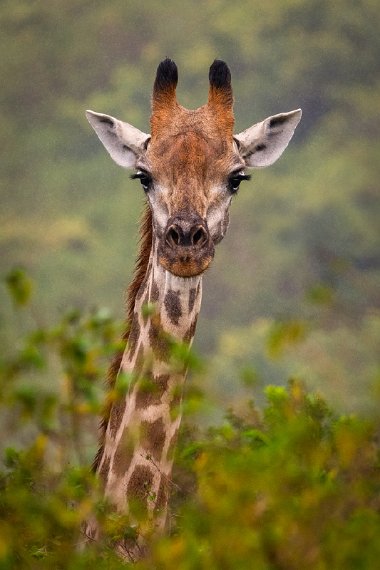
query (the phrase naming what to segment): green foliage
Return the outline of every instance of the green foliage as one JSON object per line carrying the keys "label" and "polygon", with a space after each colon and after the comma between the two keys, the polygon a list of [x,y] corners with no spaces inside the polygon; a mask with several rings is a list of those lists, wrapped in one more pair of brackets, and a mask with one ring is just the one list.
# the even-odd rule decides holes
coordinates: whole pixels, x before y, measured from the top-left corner
{"label": "green foliage", "polygon": [[[351,418],[334,419],[325,404],[317,398],[305,394],[299,385],[292,385],[288,391],[268,391],[268,401],[261,424],[250,423],[251,418],[232,418],[220,428],[212,430],[203,441],[179,450],[183,457],[190,455],[197,491],[184,501],[171,537],[167,537],[156,544],[148,562],[141,563],[141,567],[176,568],[251,568],[254,559],[256,568],[298,568],[307,563],[309,568],[370,569],[376,565],[380,519],[378,508],[379,478],[378,451],[373,443],[374,427],[362,420]],[[25,452],[6,451],[6,473],[2,477],[1,502],[3,512],[1,554],[2,568],[88,568],[96,561],[99,568],[123,568],[122,564],[115,559],[106,543],[82,553],[77,552],[80,522],[88,513],[91,505],[89,489],[93,484],[86,471],[70,467],[53,477],[43,459],[45,444],[40,438]],[[120,522],[111,518],[107,529],[115,539],[120,534]]]}
{"label": "green foliage", "polygon": [[294,382],[287,388],[269,387],[266,392],[267,401],[259,421],[253,412],[244,419],[232,416],[219,428],[213,429],[193,455],[192,469],[197,483],[196,495],[182,507],[172,536],[159,542],[153,553],[154,566],[158,568],[204,569],[234,568],[239,569],[300,568],[369,569],[375,567],[380,551],[376,538],[380,523],[378,495],[379,489],[379,448],[373,443],[377,427],[362,419],[351,417],[335,417],[324,401],[312,394],[308,394],[300,383]]}
{"label": "green foliage", "polygon": [[[306,390],[301,382],[294,380],[285,387],[272,385],[265,388],[265,400],[260,409],[250,403],[242,415],[229,411],[219,424],[207,429],[200,429],[199,415],[208,405],[196,385],[187,388],[184,424],[177,450],[172,489],[170,533],[152,543],[149,557],[136,566],[143,568],[188,569],[296,569],[306,566],[311,569],[332,568],[350,570],[375,568],[379,556],[380,508],[379,422],[358,416],[341,416],[332,411],[321,397]],[[3,434],[8,434],[2,453],[0,477],[0,570],[41,569],[83,570],[95,567],[111,570],[127,567],[112,551],[112,543],[122,537],[134,538],[139,531],[126,517],[112,512],[99,494],[96,481],[89,467],[95,448],[96,419],[103,397],[100,385],[105,374],[105,361],[119,347],[116,341],[121,329],[103,309],[84,315],[71,310],[52,328],[31,327],[11,356],[2,359],[0,367],[0,400]],[[288,328],[283,324],[270,329],[270,339],[276,349],[291,341],[304,342],[302,328],[293,322]],[[102,539],[83,548],[82,522],[95,512],[102,529]],[[174,365],[186,363],[197,374],[205,372],[199,360],[181,345],[173,345],[172,358]],[[111,398],[124,397],[132,379],[120,375]],[[245,367],[246,386],[252,394],[258,392],[252,371]],[[43,377],[50,366],[54,366],[55,385],[47,387]]]}
{"label": "green foliage", "polygon": [[[90,466],[94,453],[98,419],[103,403],[103,381],[110,356],[119,350],[120,324],[115,322],[106,310],[94,310],[85,316],[75,309],[66,313],[57,325],[47,328],[34,324],[20,339],[16,348],[10,356],[2,356],[0,363],[0,418],[3,437],[1,452],[0,497],[0,568],[6,570],[16,568],[57,568],[78,569],[91,568],[95,561],[99,568],[120,568],[120,562],[106,540],[98,547],[81,552],[80,545],[83,541],[81,525],[90,514],[98,511],[106,517],[107,511],[102,504]],[[16,269],[7,280],[12,297],[18,300],[25,284],[31,289],[34,283],[23,273]],[[122,521],[111,515],[105,526],[108,530],[107,540],[112,541]],[[25,318],[32,309],[23,295],[17,306]],[[49,377],[56,378],[53,386],[46,383]]]}
{"label": "green foliage", "polygon": [[[82,440],[83,425],[89,424],[95,426],[94,415],[99,414],[102,405],[103,393],[100,380],[105,378],[109,357],[120,349],[121,325],[114,322],[107,310],[92,310],[88,315],[82,315],[76,310],[68,311],[57,325],[48,328],[36,323],[19,340],[15,349],[9,356],[4,354],[0,357],[1,403],[5,408],[12,407],[12,414],[3,413],[0,417],[3,430],[16,440],[23,439],[28,442],[33,441],[38,432],[49,438],[54,468],[59,470],[74,453],[78,462],[84,464],[91,456],[92,450],[86,452],[86,440]],[[16,270],[12,275],[17,275],[16,288],[12,280],[11,294],[19,296],[19,291],[26,282],[31,289],[33,284],[28,277]],[[33,314],[33,307],[26,307],[22,296],[23,320],[28,322],[28,312]],[[51,377],[55,381],[51,385]]]}
{"label": "green foliage", "polygon": [[15,305],[20,306],[26,305],[29,301],[32,293],[32,283],[23,270],[19,268],[14,268],[8,275],[6,279],[6,283],[12,299]]}

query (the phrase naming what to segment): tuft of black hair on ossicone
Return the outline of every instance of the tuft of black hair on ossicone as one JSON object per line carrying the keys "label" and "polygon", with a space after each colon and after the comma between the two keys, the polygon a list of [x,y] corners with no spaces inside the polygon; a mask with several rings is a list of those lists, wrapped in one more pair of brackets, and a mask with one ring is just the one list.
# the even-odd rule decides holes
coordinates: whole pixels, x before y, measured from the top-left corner
{"label": "tuft of black hair on ossicone", "polygon": [[209,77],[210,85],[219,88],[225,88],[231,86],[231,74],[229,69],[227,65],[224,61],[218,60],[214,60],[210,68],[209,73]]}
{"label": "tuft of black hair on ossicone", "polygon": [[170,88],[172,89],[176,87],[178,82],[178,70],[176,65],[174,61],[169,58],[167,58],[158,65],[154,87],[154,91],[164,91]]}

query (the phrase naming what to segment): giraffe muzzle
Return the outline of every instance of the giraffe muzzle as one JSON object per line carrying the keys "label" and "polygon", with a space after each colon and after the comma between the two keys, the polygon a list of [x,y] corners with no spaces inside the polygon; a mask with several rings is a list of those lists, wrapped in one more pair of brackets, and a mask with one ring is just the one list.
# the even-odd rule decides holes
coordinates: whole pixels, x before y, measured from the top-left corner
{"label": "giraffe muzzle", "polygon": [[159,262],[166,269],[175,275],[182,277],[191,277],[201,274],[208,267],[214,256],[214,246],[206,222],[199,216],[195,214],[179,214],[169,219],[159,247]]}

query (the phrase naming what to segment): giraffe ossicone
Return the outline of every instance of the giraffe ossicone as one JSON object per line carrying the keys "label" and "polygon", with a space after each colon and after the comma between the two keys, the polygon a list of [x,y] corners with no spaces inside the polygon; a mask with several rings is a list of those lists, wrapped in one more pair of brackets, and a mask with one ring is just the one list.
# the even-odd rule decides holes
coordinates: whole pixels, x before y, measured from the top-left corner
{"label": "giraffe ossicone", "polygon": [[[93,466],[101,480],[105,497],[117,512],[130,514],[131,521],[140,526],[137,540],[120,540],[115,547],[128,560],[137,560],[144,552],[146,535],[164,529],[166,517],[174,449],[181,418],[180,406],[186,369],[173,367],[170,356],[171,339],[191,345],[201,304],[202,275],[212,261],[216,245],[223,239],[229,223],[229,206],[242,181],[249,179],[247,168],[267,167],[278,159],[288,144],[301,117],[301,109],[272,116],[238,134],[233,134],[234,118],[230,70],[224,62],[217,60],[211,65],[209,73],[209,92],[207,104],[195,110],[187,110],[176,101],[178,72],[174,61],[167,59],[159,64],[153,89],[151,122],[151,134],[144,133],[133,126],[109,115],[87,111],[88,120],[113,160],[122,167],[135,169],[132,178],[138,178],[146,195],[146,207],[141,226],[140,252],[133,281],[129,287],[125,352],[116,356],[110,370],[109,379],[112,387],[121,372],[131,374],[132,380],[128,394],[106,406],[101,429],[100,447]],[[95,521],[89,521],[85,530],[90,539],[96,539],[98,529]]]}

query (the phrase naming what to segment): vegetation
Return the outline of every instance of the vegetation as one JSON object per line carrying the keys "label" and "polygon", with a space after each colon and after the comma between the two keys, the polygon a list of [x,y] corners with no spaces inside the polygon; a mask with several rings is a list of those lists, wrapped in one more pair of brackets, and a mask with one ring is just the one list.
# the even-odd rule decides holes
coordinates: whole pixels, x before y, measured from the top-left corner
{"label": "vegetation", "polygon": [[[300,568],[369,569],[375,567],[380,552],[377,537],[380,530],[380,473],[379,422],[352,416],[340,416],[332,412],[324,400],[316,394],[306,392],[301,382],[292,379],[287,388],[269,385],[265,391],[266,401],[260,411],[251,400],[244,416],[229,412],[218,426],[206,429],[196,428],[195,415],[208,404],[197,389],[188,389],[185,408],[186,421],[178,448],[172,492],[171,527],[169,534],[155,543],[147,560],[138,564],[140,568],[191,569],[249,568],[262,569]],[[114,539],[139,532],[123,517],[110,513],[97,491],[96,481],[90,471],[88,453],[94,442],[88,441],[90,426],[95,434],[94,419],[101,403],[99,380],[104,374],[104,364],[110,351],[115,350],[119,327],[101,310],[85,316],[71,312],[51,329],[31,328],[11,357],[0,362],[0,388],[3,423],[2,430],[12,432],[15,444],[3,449],[3,465],[0,477],[0,569],[27,568],[84,569],[94,567],[108,569],[126,567],[111,550]],[[81,551],[81,522],[93,512],[97,512],[103,525],[103,539]],[[22,272],[13,272],[8,281],[15,303],[22,306],[27,303],[30,283]],[[59,383],[48,387],[41,380],[51,366]],[[194,371],[200,373],[199,359],[183,354]],[[128,384],[117,383],[113,398],[123,397]]]}
{"label": "vegetation", "polygon": [[[293,0],[268,2],[215,0],[179,2],[71,0],[5,0],[0,3],[0,72],[4,79],[0,95],[0,197],[0,297],[2,473],[0,483],[0,568],[57,568],[122,568],[109,547],[113,539],[128,526],[108,514],[89,472],[107,362],[118,345],[123,291],[132,271],[136,250],[137,224],[143,198],[138,188],[110,161],[88,127],[83,112],[87,108],[121,117],[147,132],[152,84],[157,63],[167,55],[179,64],[179,101],[192,108],[204,103],[207,92],[207,69],[214,58],[224,59],[232,69],[237,132],[268,115],[301,107],[304,116],[290,147],[273,169],[258,172],[233,201],[230,230],[217,250],[212,269],[205,277],[204,298],[196,338],[196,352],[208,358],[199,369],[196,358],[186,401],[186,422],[178,449],[171,534],[154,546],[146,568],[287,568],[374,568],[379,557],[378,414],[380,378],[378,363],[379,329],[378,289],[379,269],[379,118],[376,111],[380,94],[380,14],[376,0]],[[105,542],[84,552],[76,548],[80,522],[94,507],[104,515]]]}

